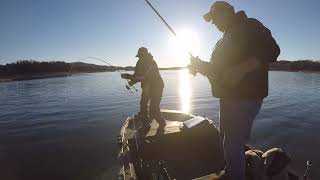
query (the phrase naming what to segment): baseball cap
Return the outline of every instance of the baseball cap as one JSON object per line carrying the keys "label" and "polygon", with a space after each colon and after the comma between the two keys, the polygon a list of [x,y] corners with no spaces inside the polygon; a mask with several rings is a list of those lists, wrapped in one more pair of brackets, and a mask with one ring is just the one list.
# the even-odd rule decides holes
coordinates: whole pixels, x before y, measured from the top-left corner
{"label": "baseball cap", "polygon": [[144,47],[140,47],[138,50],[138,52],[136,56],[137,57],[141,56],[142,55],[148,54],[148,49]]}
{"label": "baseball cap", "polygon": [[217,1],[210,7],[210,11],[203,16],[206,21],[209,22],[213,20],[214,21],[216,14],[220,13],[224,11],[230,11],[234,12],[234,7],[228,3],[224,1]]}

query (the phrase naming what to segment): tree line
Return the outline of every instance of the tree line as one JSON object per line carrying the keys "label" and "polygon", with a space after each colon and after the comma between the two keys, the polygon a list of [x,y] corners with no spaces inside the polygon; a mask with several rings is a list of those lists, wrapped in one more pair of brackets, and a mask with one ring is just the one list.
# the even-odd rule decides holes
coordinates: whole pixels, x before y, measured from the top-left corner
{"label": "tree line", "polygon": [[289,61],[281,60],[283,61],[278,61],[270,65],[270,70],[288,71],[320,71],[320,62],[318,61],[305,60],[293,61]]}
{"label": "tree line", "polygon": [[[131,66],[124,67],[114,66],[104,66],[100,65],[90,64],[79,62],[68,63],[61,61],[51,61],[47,62],[43,61],[42,62],[31,60],[20,60],[16,62],[4,65],[0,65],[0,75],[10,76],[11,75],[37,74],[56,73],[60,73],[64,72],[64,73],[95,72],[115,71],[122,70],[129,71],[135,68]],[[299,61],[278,61],[270,65],[270,70],[289,71],[320,71],[320,61],[301,60]],[[162,68],[164,70],[179,69],[181,68]]]}
{"label": "tree line", "polygon": [[68,63],[61,61],[40,62],[32,60],[19,60],[19,61],[12,63],[11,63],[4,65],[0,65],[0,75],[6,75],[29,74],[34,74],[57,73],[64,72],[66,73],[71,72],[69,73],[86,72],[101,72],[108,71],[127,70],[131,70],[134,68],[129,66],[128,67],[106,66],[91,64],[84,63],[80,62]]}

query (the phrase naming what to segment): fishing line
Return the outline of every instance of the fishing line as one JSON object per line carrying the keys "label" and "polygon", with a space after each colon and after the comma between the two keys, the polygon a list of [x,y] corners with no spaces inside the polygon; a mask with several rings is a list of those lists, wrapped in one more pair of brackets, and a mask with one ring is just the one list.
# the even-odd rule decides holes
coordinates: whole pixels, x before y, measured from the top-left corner
{"label": "fishing line", "polygon": [[[85,59],[93,59],[98,60],[105,63],[110,66],[115,67],[117,67],[104,60],[99,58],[93,57],[85,57]],[[132,93],[130,88],[127,84],[126,86],[126,89],[130,91]],[[137,92],[138,91],[135,87],[135,86],[132,85],[131,87]],[[128,82],[126,83],[129,83],[129,80],[128,79],[124,79]],[[118,70],[116,69],[117,72],[121,73],[120,70]]]}
{"label": "fishing line", "polygon": [[[117,67],[113,65],[105,60],[99,58],[88,56],[89,57],[84,57],[77,60],[76,63],[80,62],[81,60],[88,59],[94,59],[102,62],[112,67],[116,67],[115,68]],[[75,63],[70,63],[71,65],[67,73],[66,78],[66,85],[68,81],[68,77],[71,76],[71,72],[73,68]],[[137,93],[138,89],[134,86],[133,85],[130,87],[127,83],[125,86],[126,88],[126,89],[130,91],[130,93],[134,93],[131,90],[131,87],[136,91]],[[68,103],[68,98],[67,85],[65,88],[65,102]],[[116,69],[115,70],[120,73],[121,73],[120,70]],[[129,83],[129,80],[128,79],[124,79],[127,81],[128,84]]]}

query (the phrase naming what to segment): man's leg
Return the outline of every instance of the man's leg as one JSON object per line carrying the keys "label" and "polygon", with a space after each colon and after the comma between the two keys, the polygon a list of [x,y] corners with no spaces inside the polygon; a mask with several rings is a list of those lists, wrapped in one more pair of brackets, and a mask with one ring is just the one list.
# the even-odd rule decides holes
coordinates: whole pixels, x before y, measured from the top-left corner
{"label": "man's leg", "polygon": [[142,90],[141,98],[140,103],[140,109],[139,116],[146,121],[147,119],[148,121],[148,104],[150,100],[150,96],[149,95],[146,91]]}
{"label": "man's leg", "polygon": [[151,93],[150,107],[149,112],[150,118],[155,118],[157,122],[158,122],[160,126],[164,126],[165,124],[165,123],[164,119],[160,110],[160,103],[162,98],[163,88],[159,88],[151,92],[152,94]]}
{"label": "man's leg", "polygon": [[262,103],[262,99],[252,100],[232,100],[220,99],[220,119],[221,129],[225,154],[226,164],[226,176],[233,180],[245,180],[245,156],[244,145],[248,142],[253,122],[261,107]]}

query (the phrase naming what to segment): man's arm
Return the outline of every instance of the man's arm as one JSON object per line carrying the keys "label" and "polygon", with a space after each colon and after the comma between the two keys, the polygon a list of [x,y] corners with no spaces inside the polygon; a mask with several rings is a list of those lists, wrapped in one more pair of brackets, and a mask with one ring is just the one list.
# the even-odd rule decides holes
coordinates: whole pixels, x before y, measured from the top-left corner
{"label": "man's arm", "polygon": [[[216,75],[219,69],[220,69],[218,64],[216,62],[218,61],[216,60],[209,62],[203,61],[198,58],[199,57],[193,57],[193,56],[190,58],[191,62],[190,67],[196,70],[196,72],[198,72],[204,76],[205,76],[211,79],[212,78]],[[212,58],[216,51],[216,49],[219,49],[219,47],[223,39],[220,39],[215,45],[213,49],[212,55],[211,59]]]}
{"label": "man's arm", "polygon": [[139,67],[137,63],[137,65],[138,67],[136,72],[134,74],[132,80],[139,82],[143,81],[145,78],[150,72],[153,68],[152,66],[145,70],[142,70],[142,66],[143,65],[139,64]]}
{"label": "man's arm", "polygon": [[213,68],[214,64],[208,62],[202,61],[198,58],[194,59],[191,61],[192,63],[198,71],[198,72],[207,77],[211,79],[215,78],[221,78],[220,82],[224,82],[224,84],[230,87],[234,87],[249,73],[261,68],[265,68],[265,67],[260,60],[254,57],[253,57],[233,67],[230,67],[227,71],[223,72],[220,73],[222,74],[218,77],[216,75]]}
{"label": "man's arm", "polygon": [[200,60],[198,57],[191,57],[191,63],[190,68],[193,68],[198,72],[204,76],[208,77],[212,76],[213,72],[212,71],[212,63]]}
{"label": "man's arm", "polygon": [[121,76],[121,78],[125,79],[129,79],[129,80],[134,76],[132,74],[124,73],[122,73]]}
{"label": "man's arm", "polygon": [[134,74],[129,76],[128,80],[129,79],[130,79],[129,84],[131,86],[137,83],[137,82],[141,82],[142,80],[141,81],[140,77],[142,73],[142,64],[141,60],[138,60],[134,69]]}
{"label": "man's arm", "polygon": [[149,66],[147,70],[143,70],[142,63],[138,61],[136,66],[135,71],[130,80],[131,80],[129,84],[129,85],[133,85],[138,82],[142,82],[147,77],[150,72],[156,68],[158,67],[156,66],[152,66],[154,65]]}

